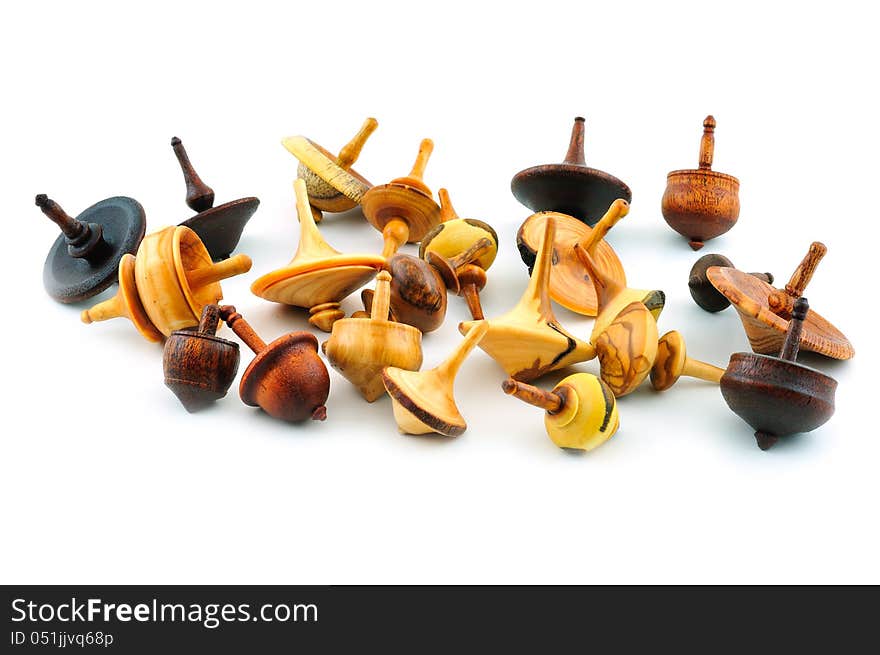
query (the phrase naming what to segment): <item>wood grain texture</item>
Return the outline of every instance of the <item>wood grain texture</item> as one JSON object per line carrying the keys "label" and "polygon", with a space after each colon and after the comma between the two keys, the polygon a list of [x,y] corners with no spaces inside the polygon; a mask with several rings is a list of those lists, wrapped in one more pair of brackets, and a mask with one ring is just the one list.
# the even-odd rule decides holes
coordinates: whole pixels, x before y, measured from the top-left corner
{"label": "wood grain texture", "polygon": [[699,168],[673,171],[667,175],[667,186],[662,199],[661,206],[663,217],[674,230],[686,237],[694,251],[702,248],[704,242],[721,235],[731,229],[738,219],[740,210],[739,194],[739,180],[734,176],[711,170],[714,142],[715,119],[709,115],[704,122],[704,132],[701,142]]}
{"label": "wood grain texture", "polygon": [[[713,266],[718,266],[734,268],[733,263],[725,256],[715,253],[711,253],[702,256],[695,262],[689,273],[688,284],[690,293],[695,303],[706,311],[714,313],[727,308],[731,303],[725,296],[716,289],[707,276],[708,269]],[[748,273],[772,285],[775,277],[770,273],[761,273],[754,272]]]}
{"label": "wood grain texture", "polygon": [[381,271],[377,278],[375,295],[372,301],[371,317],[366,319],[351,318],[335,321],[330,338],[322,344],[322,349],[331,365],[356,387],[367,402],[372,402],[384,395],[385,389],[381,373],[385,367],[390,366],[405,370],[418,370],[422,364],[421,332],[415,327],[387,320],[390,298],[391,275],[386,271]]}
{"label": "wood grain texture", "polygon": [[611,324],[599,334],[594,343],[597,356],[600,364],[601,378],[618,398],[634,391],[650,373],[657,354],[658,332],[656,322],[651,314],[641,302],[633,302],[622,309]]}
{"label": "wood grain texture", "polygon": [[657,352],[650,374],[651,383],[655,390],[662,391],[668,389],[676,383],[681,376],[693,377],[707,381],[718,383],[725,370],[688,357],[684,340],[680,333],[673,330],[663,335],[659,340]]}
{"label": "wood grain texture", "polygon": [[431,332],[439,328],[444,322],[448,303],[446,285],[438,271],[422,259],[410,255],[396,254],[388,262],[388,268],[392,276],[390,302],[391,312],[397,321],[416,327],[423,333]]}
{"label": "wood grain texture", "polygon": [[[777,289],[755,277],[732,268],[712,267],[707,270],[707,275],[714,286],[736,307],[753,351],[762,354],[778,354],[783,343],[789,322],[769,309],[768,299]],[[837,359],[849,359],[855,355],[854,348],[844,334],[818,313],[810,309],[805,320],[801,340],[801,348]]]}

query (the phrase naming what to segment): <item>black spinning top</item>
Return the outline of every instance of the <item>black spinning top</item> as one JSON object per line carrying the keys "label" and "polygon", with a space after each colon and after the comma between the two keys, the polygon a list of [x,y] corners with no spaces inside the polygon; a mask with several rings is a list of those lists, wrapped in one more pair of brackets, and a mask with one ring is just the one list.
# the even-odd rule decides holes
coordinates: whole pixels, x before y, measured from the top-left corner
{"label": "black spinning top", "polygon": [[125,254],[134,254],[145,234],[146,221],[143,207],[134,199],[122,196],[105,199],[86,209],[75,218],[68,215],[59,205],[44,194],[36,195],[36,204],[62,231],[50,250],[45,262],[43,272],[44,287],[52,298],[63,303],[74,303],[90,298],[103,291],[116,281],[119,263]]}
{"label": "black spinning top", "polygon": [[172,137],[171,144],[182,170],[187,188],[186,202],[188,206],[199,213],[179,224],[190,228],[195,231],[206,247],[213,260],[227,259],[238,244],[245,226],[259,206],[259,199],[255,197],[246,197],[213,207],[214,191],[203,182],[194,169],[179,137]]}
{"label": "black spinning top", "polygon": [[514,176],[511,182],[511,190],[517,200],[534,211],[553,211],[570,215],[590,226],[595,225],[614,201],[621,198],[630,203],[632,194],[628,186],[616,177],[603,171],[586,166],[584,150],[585,118],[578,117],[574,120],[568,152],[563,163],[534,166],[521,171]]}

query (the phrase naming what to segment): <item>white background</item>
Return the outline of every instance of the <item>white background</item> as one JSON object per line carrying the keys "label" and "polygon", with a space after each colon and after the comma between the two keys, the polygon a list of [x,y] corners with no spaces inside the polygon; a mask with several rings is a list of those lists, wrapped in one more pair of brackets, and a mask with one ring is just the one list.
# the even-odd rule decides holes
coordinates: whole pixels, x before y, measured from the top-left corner
{"label": "white background", "polygon": [[[871,259],[877,240],[876,19],[865,3],[761,3],[561,3],[544,0],[525,3],[190,3],[160,4],[27,3],[6,14],[0,26],[3,86],[3,334],[0,579],[8,583],[880,582],[877,509],[880,444],[870,370],[877,364]],[[542,413],[502,394],[500,368],[478,349],[463,366],[455,392],[470,429],[457,439],[401,436],[387,398],[369,406],[334,372],[326,422],[291,427],[240,403],[236,389],[209,411],[189,416],[162,383],[161,347],[142,340],[126,320],[83,326],[78,308],[56,304],[43,293],[40,270],[56,229],[32,204],[35,193],[48,193],[73,214],[108,195],[131,195],[145,205],[150,230],[187,219],[183,183],[168,140],[178,134],[219,202],[251,194],[263,201],[239,245],[255,261],[252,273],[224,283],[225,295],[267,340],[307,325],[302,314],[258,299],[247,290],[255,277],[287,262],[298,243],[291,184],[296,162],[278,143],[283,136],[301,133],[336,151],[370,114],[380,122],[357,167],[376,184],[407,173],[422,136],[437,143],[425,179],[434,189],[448,186],[459,214],[483,219],[497,227],[503,246],[482,298],[488,317],[512,307],[527,281],[513,239],[528,211],[509,194],[509,178],[525,166],[562,160],[574,115],[587,116],[587,163],[621,177],[633,190],[632,212],[609,236],[634,286],[665,289],[668,301],[658,328],[683,332],[691,355],[724,366],[731,352],[749,348],[735,311],[707,315],[690,300],[685,278],[697,255],[663,222],[659,209],[667,171],[696,166],[702,119],[709,112],[717,118],[715,169],[740,177],[742,213],[737,227],[701,251],[724,253],[743,269],[772,271],[783,284],[813,239],[829,249],[807,293],[812,305],[851,337],[858,355],[848,362],[803,358],[840,380],[836,414],[825,427],[762,452],[712,384],[686,380],[662,395],[645,386],[620,402],[621,430],[608,444],[581,457],[561,451],[544,435]],[[327,217],[321,229],[339,250],[380,250],[381,238],[357,213]],[[445,326],[424,339],[425,363],[432,367],[457,343],[466,305],[453,296]],[[585,338],[592,322],[557,309],[563,325]]]}

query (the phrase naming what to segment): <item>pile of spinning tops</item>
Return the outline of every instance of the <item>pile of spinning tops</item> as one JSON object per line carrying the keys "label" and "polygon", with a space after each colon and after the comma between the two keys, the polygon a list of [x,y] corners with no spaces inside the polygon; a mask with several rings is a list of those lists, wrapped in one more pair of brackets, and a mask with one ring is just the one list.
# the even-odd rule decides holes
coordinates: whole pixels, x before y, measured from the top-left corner
{"label": "pile of spinning tops", "polygon": [[[454,399],[455,378],[463,361],[477,348],[497,362],[500,390],[543,410],[546,434],[562,449],[592,450],[610,439],[620,427],[618,400],[648,380],[656,391],[666,391],[685,375],[718,385],[725,403],[753,429],[758,446],[766,450],[781,437],[816,429],[833,415],[836,380],[796,361],[801,349],[839,360],[854,357],[854,347],[836,327],[809,307],[804,292],[827,249],[815,241],[784,287],[776,288],[770,273],[743,273],[721,254],[707,254],[695,261],[687,283],[694,301],[709,313],[735,306],[753,351],[732,354],[726,369],[690,358],[680,331],[659,332],[657,323],[666,302],[663,290],[630,288],[623,264],[604,237],[629,212],[631,189],[614,175],[587,166],[584,157],[585,119],[576,117],[564,162],[531,167],[514,175],[510,186],[514,196],[532,211],[514,235],[525,268],[522,296],[503,315],[485,318],[480,299],[499,248],[498,232],[482,220],[458,217],[446,188],[434,194],[423,178],[434,147],[430,138],[420,142],[409,174],[375,186],[352,168],[378,123],[371,117],[336,155],[304,136],[288,137],[281,143],[299,161],[294,188],[301,236],[291,262],[257,277],[249,287],[257,297],[307,310],[311,326],[330,335],[321,345],[311,331],[292,331],[267,343],[232,304],[223,304],[221,280],[250,272],[252,261],[245,253],[232,255],[260,200],[250,197],[214,205],[214,191],[199,178],[180,139],[170,141],[186,182],[186,203],[195,214],[176,225],[147,233],[144,207],[128,196],[104,199],[73,218],[45,194],[36,196],[36,205],[61,229],[44,264],[44,285],[51,298],[64,303],[82,302],[118,283],[116,295],[82,311],[83,323],[126,317],[145,340],[164,343],[165,383],[190,413],[223,398],[239,373],[240,343],[216,334],[224,323],[255,355],[240,378],[240,400],[276,418],[293,422],[327,419],[331,384],[324,358],[370,403],[386,396],[401,433],[456,436],[468,429]],[[661,205],[663,218],[696,249],[735,226],[740,211],[738,178],[712,170],[716,122],[710,115],[704,122],[697,169],[671,171]],[[382,237],[361,252],[340,253],[324,240],[318,227],[325,215],[358,208]],[[423,367],[422,336],[443,326],[450,295],[462,297],[473,319],[458,324],[461,340],[442,362]],[[595,320],[589,336],[566,331],[554,314],[553,303]],[[549,389],[535,385],[545,374],[596,358],[600,375],[577,371]],[[359,290],[364,309],[346,318],[340,302]],[[404,243],[418,244],[418,257],[397,252]]]}

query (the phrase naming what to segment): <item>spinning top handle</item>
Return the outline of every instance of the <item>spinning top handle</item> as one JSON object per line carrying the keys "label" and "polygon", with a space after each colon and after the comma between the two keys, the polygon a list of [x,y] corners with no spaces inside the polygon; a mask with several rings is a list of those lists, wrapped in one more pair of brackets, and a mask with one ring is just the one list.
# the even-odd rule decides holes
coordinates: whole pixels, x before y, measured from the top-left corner
{"label": "spinning top handle", "polygon": [[429,138],[426,138],[421,141],[417,157],[410,172],[409,177],[413,177],[421,180],[424,174],[425,169],[433,151],[434,145],[433,141]]}
{"label": "spinning top handle", "polygon": [[700,145],[699,162],[699,168],[703,170],[711,170],[713,161],[714,151],[714,131],[716,126],[716,122],[713,116],[709,115],[705,119],[703,123],[704,130]]}
{"label": "spinning top handle", "polygon": [[204,183],[196,172],[180,139],[176,136],[171,139],[171,145],[182,171],[187,189],[186,201],[188,206],[195,211],[200,212],[208,209],[213,206],[215,195],[213,189]]}
{"label": "spinning top handle", "polygon": [[446,222],[454,219],[458,216],[453,206],[447,188],[442,188],[438,190],[438,194],[440,209],[441,222]]}
{"label": "spinning top handle", "polygon": [[244,318],[237,312],[235,307],[230,305],[219,306],[219,315],[224,321],[243,342],[257,355],[266,348],[266,344],[256,333]]}
{"label": "spinning top handle", "polygon": [[203,307],[198,327],[198,333],[211,336],[215,335],[217,330],[220,317],[220,308],[215,304],[210,304]]}
{"label": "spinning top handle", "polygon": [[768,298],[768,305],[774,313],[782,315],[791,315],[796,299],[802,296],[818,265],[827,252],[826,246],[820,242],[812,242],[807,253],[792,275],[784,290],[775,290]]}
{"label": "spinning top handle", "polygon": [[569,146],[564,161],[565,164],[584,166],[586,165],[584,148],[585,126],[585,119],[582,117],[575,117],[572,129]]}
{"label": "spinning top handle", "polygon": [[543,409],[550,414],[558,413],[563,407],[564,403],[562,396],[555,392],[543,390],[530,384],[524,383],[509,377],[502,382],[502,389],[507,395],[512,395],[525,402],[532,405]]}
{"label": "spinning top handle", "polygon": [[47,217],[51,219],[61,230],[68,240],[76,240],[88,227],[86,224],[73,217],[69,216],[55,201],[51,199],[45,194],[38,194],[35,199],[35,203]]}
{"label": "spinning top handle", "polygon": [[212,264],[211,265],[187,271],[186,276],[187,281],[192,288],[200,288],[225,279],[248,272],[251,268],[252,264],[251,258],[243,254],[239,254],[221,262]]}
{"label": "spinning top handle", "polygon": [[794,304],[793,314],[789,324],[784,343],[779,355],[780,359],[791,361],[796,361],[800,345],[800,341],[804,319],[805,319],[809,310],[809,304],[806,298],[800,297]]}
{"label": "spinning top handle", "polygon": [[388,322],[390,302],[390,285],[392,277],[387,270],[381,270],[377,276],[376,287],[373,296],[370,311],[370,320],[375,321]]}
{"label": "spinning top handle", "polygon": [[584,250],[593,255],[596,246],[607,234],[613,226],[628,214],[630,206],[626,200],[622,199],[616,199],[610,206],[598,223],[591,229],[590,233],[581,240],[578,245]]}
{"label": "spinning top handle", "polygon": [[378,126],[378,121],[371,117],[366,119],[360,129],[356,134],[339,152],[337,158],[337,165],[344,169],[348,169],[357,160],[364,145],[371,134],[375,131]]}
{"label": "spinning top handle", "polygon": [[456,256],[449,259],[450,266],[456,271],[465,266],[474,262],[494,246],[492,242],[488,237],[481,237],[463,252]]}

